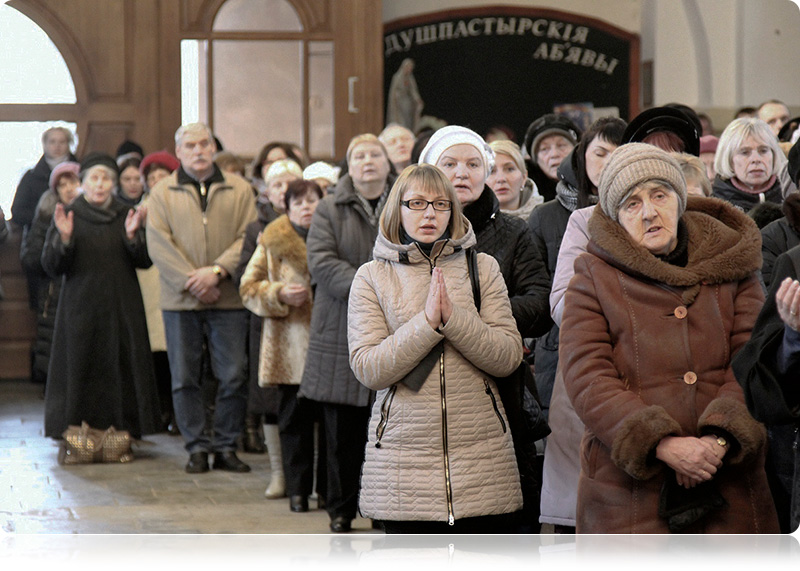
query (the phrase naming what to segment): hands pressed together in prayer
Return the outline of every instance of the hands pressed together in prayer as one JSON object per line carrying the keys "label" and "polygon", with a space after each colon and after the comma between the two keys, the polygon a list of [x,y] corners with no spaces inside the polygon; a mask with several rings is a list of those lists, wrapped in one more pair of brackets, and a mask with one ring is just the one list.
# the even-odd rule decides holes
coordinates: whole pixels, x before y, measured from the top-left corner
{"label": "hands pressed together in prayer", "polygon": [[776,303],[778,313],[783,322],[795,331],[800,331],[800,281],[788,277],[784,279],[776,293]]}
{"label": "hands pressed together in prayer", "polygon": [[447,323],[452,314],[453,305],[448,295],[443,273],[440,268],[435,267],[432,273],[431,282],[424,310],[427,321],[433,329],[437,329],[441,326]]}
{"label": "hands pressed together in prayer", "polygon": [[678,484],[686,488],[691,488],[702,482],[711,480],[722,465],[722,459],[727,452],[727,447],[720,444],[716,436],[708,435],[701,437],[677,437],[669,436],[662,439],[656,447],[656,457],[675,471]]}

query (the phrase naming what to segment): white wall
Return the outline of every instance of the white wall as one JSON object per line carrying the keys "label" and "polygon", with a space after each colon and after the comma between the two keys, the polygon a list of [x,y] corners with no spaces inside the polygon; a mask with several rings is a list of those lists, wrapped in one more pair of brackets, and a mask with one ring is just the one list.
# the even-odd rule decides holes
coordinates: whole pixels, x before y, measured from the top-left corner
{"label": "white wall", "polygon": [[383,22],[444,10],[483,6],[505,5],[539,7],[581,14],[604,21],[630,32],[640,34],[642,60],[652,59],[654,63],[654,105],[661,105],[671,102],[681,102],[708,112],[719,126],[719,119],[729,119],[733,110],[746,105],[756,106],[764,100],[775,98],[782,100],[800,113],[800,90],[796,62],[800,52],[800,10],[794,2],[787,0],[575,0],[549,1],[511,0],[492,2],[476,0],[383,0]]}

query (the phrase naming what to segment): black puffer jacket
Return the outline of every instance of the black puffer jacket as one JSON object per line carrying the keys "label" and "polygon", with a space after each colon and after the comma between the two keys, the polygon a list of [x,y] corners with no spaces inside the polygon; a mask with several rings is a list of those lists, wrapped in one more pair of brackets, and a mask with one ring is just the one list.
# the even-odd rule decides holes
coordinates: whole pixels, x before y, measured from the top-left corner
{"label": "black puffer jacket", "polygon": [[773,202],[777,204],[781,204],[783,200],[782,187],[780,181],[777,176],[772,187],[765,192],[760,194],[748,194],[738,189],[732,184],[730,179],[722,179],[718,174],[714,180],[712,186],[712,196],[728,201],[745,212],[747,212],[761,202],[761,194],[763,194],[765,201]]}
{"label": "black puffer jacket", "polygon": [[[20,181],[15,193],[11,209],[13,221],[18,225],[28,228],[33,221],[37,205],[41,197],[49,187],[49,178],[52,170],[43,155],[34,167],[26,172]],[[77,158],[70,153],[68,160],[78,162]]]}
{"label": "black puffer jacket", "polygon": [[788,195],[782,207],[785,216],[775,221],[770,223],[761,230],[762,238],[762,255],[763,259],[762,276],[766,287],[769,288],[772,278],[775,261],[779,255],[800,244],[800,192]]}
{"label": "black puffer jacket", "polygon": [[36,310],[36,336],[33,348],[31,377],[33,381],[42,383],[46,381],[50,357],[56,314],[62,281],[62,277],[52,278],[45,271],[41,263],[41,259],[47,233],[53,217],[58,198],[54,192],[48,190],[42,196],[37,206],[33,220],[23,239],[20,250],[20,261],[27,274],[36,276],[36,300],[31,300]]}
{"label": "black puffer jacket", "polygon": [[481,195],[476,201],[464,207],[464,214],[473,226],[477,240],[476,250],[493,256],[498,262],[508,290],[514,317],[522,337],[537,337],[547,332],[553,324],[549,314],[549,277],[541,256],[529,228],[524,220],[501,213],[499,203],[490,188],[486,185]]}

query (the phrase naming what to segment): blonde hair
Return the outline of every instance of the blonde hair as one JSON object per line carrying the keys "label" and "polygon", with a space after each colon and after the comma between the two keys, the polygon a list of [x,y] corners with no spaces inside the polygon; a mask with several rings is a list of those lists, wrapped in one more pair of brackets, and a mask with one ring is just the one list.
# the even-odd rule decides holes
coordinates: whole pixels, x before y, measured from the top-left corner
{"label": "blonde hair", "polygon": [[502,154],[509,156],[521,172],[527,177],[527,171],[520,147],[517,144],[510,140],[496,140],[489,143],[489,147],[494,151],[495,155]]}
{"label": "blonde hair", "polygon": [[388,162],[389,160],[388,153],[385,147],[378,137],[370,133],[357,135],[351,139],[346,152],[346,159],[349,165],[352,152],[355,147],[360,144],[367,143],[378,145],[381,149]]}
{"label": "blonde hair", "polygon": [[705,165],[699,157],[686,153],[673,152],[675,153],[670,153],[677,161],[684,175],[687,185],[693,182],[699,185],[704,195],[708,197],[712,195],[712,185],[707,175]]}
{"label": "blonde hair", "polygon": [[456,192],[452,184],[442,171],[433,165],[423,164],[415,164],[405,168],[395,182],[388,197],[380,219],[380,229],[388,240],[396,244],[401,244],[400,231],[402,225],[400,211],[402,207],[401,203],[407,190],[413,187],[431,189],[438,193],[444,194],[451,203],[451,214],[448,227],[451,238],[456,239],[463,237],[467,231],[468,224],[462,212],[462,208]]}
{"label": "blonde hair", "polygon": [[264,180],[265,183],[269,183],[273,179],[285,174],[289,174],[299,179],[303,179],[303,172],[301,168],[294,160],[288,159],[280,159],[271,164],[266,173]]}
{"label": "blonde hair", "polygon": [[743,117],[734,120],[728,125],[720,136],[715,157],[714,166],[716,173],[723,179],[728,180],[735,176],[733,168],[733,156],[742,145],[745,139],[750,136],[760,141],[771,149],[773,154],[772,169],[769,176],[776,174],[787,160],[779,144],[778,140],[767,123],[759,119],[748,117]]}

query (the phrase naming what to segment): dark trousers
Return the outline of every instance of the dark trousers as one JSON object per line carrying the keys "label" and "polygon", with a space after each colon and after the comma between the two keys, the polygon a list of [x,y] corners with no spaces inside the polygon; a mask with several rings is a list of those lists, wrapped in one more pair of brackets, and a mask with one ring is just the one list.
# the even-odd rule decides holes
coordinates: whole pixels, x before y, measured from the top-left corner
{"label": "dark trousers", "polygon": [[352,520],[357,515],[361,468],[364,458],[370,412],[369,407],[362,407],[324,403],[319,403],[321,410],[326,443],[327,483],[326,508],[330,518],[342,517]]}
{"label": "dark trousers", "polygon": [[[327,500],[327,478],[326,445],[319,403],[297,396],[299,385],[278,385],[278,423],[287,495],[312,495],[315,472],[317,476],[316,493]],[[319,420],[319,447],[316,469],[314,460],[315,450],[315,426]]]}
{"label": "dark trousers", "polygon": [[519,528],[519,512],[505,514],[471,517],[456,520],[452,526],[443,521],[390,521],[386,520],[379,522],[386,534],[504,534],[517,533]]}

